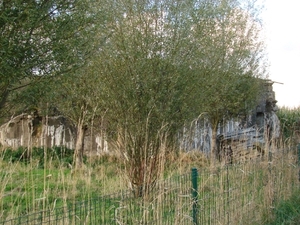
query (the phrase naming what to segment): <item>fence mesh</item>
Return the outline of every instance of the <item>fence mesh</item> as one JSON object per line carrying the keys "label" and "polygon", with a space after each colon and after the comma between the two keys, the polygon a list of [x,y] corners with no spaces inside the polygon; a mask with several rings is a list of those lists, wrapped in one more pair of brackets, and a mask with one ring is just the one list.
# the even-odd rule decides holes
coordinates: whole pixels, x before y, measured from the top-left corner
{"label": "fence mesh", "polygon": [[272,155],[272,159],[258,159],[241,164],[231,165],[223,165],[207,168],[198,168],[197,185],[197,195],[192,195],[192,177],[189,173],[167,179],[157,183],[156,187],[148,197],[136,197],[132,191],[126,191],[78,202],[71,202],[62,207],[21,216],[0,222],[3,225],[20,225],[26,224],[30,225],[41,224],[55,225],[66,224],[156,224],[188,225],[207,224],[263,224],[270,216],[278,201],[289,198],[293,192],[299,188],[298,179],[299,168],[297,164],[297,156],[281,152]]}

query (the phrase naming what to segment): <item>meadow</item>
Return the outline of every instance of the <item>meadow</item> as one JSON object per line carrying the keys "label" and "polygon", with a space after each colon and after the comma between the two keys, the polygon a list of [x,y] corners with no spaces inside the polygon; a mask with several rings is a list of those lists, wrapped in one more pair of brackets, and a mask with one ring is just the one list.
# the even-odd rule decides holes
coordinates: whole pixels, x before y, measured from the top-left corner
{"label": "meadow", "polygon": [[[27,158],[28,150],[21,148],[16,151],[7,150],[2,152],[0,163],[1,170],[0,177],[1,186],[0,193],[0,224],[281,224],[283,219],[290,222],[285,224],[296,224],[299,219],[299,210],[297,204],[290,203],[300,200],[294,197],[299,191],[298,175],[299,171],[297,149],[286,151],[271,151],[267,155],[227,166],[224,162],[211,166],[207,157],[198,152],[181,153],[176,156],[168,156],[168,163],[159,180],[149,196],[139,197],[134,196],[129,188],[128,180],[123,172],[123,163],[118,157],[109,155],[92,158],[85,158],[85,165],[82,170],[74,172],[72,168],[71,155],[71,150],[58,148],[50,149],[31,149],[31,158]],[[192,195],[191,168],[197,168],[198,172],[197,181],[197,203],[195,208],[195,200]],[[35,216],[25,217],[27,222],[23,218],[26,214]],[[36,215],[42,220],[36,222]],[[193,211],[197,211],[193,219]],[[278,218],[281,223],[275,223]]]}

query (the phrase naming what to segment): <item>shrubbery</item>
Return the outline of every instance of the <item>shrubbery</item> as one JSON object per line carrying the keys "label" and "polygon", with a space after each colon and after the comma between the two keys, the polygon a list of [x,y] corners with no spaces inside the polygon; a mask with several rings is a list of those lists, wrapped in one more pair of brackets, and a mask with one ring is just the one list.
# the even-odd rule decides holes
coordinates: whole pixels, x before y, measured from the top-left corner
{"label": "shrubbery", "polygon": [[274,220],[271,222],[267,224],[269,225],[281,225],[285,224],[294,225],[299,224],[300,220],[300,206],[299,208],[300,200],[300,191],[293,193],[293,195],[288,199],[280,202],[278,206],[274,209]]}
{"label": "shrubbery", "polygon": [[280,121],[281,131],[283,143],[287,141],[291,144],[298,144],[300,135],[300,107],[294,108],[281,107],[277,113],[277,115]]}
{"label": "shrubbery", "polygon": [[[72,165],[73,163],[73,158],[74,150],[63,147],[44,148],[38,147],[34,147],[31,149],[24,147],[19,147],[18,149],[14,150],[10,148],[7,149],[1,152],[0,151],[0,156],[4,161],[12,163],[20,162],[25,164],[29,163],[33,161],[37,161],[40,168],[43,168],[45,164],[45,159],[47,162],[51,161],[53,166],[55,167]],[[84,161],[86,161],[86,157],[84,157]]]}

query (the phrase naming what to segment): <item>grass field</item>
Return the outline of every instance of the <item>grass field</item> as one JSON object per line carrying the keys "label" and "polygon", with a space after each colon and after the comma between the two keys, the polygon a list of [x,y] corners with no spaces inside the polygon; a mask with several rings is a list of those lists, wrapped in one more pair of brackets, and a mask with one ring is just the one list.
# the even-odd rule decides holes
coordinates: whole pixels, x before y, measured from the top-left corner
{"label": "grass field", "polygon": [[[68,222],[64,221],[60,224],[77,224],[72,220],[84,221],[88,224],[98,224],[90,221],[101,221],[101,224],[109,224],[113,222],[117,224],[139,224],[143,221],[151,221],[155,224],[192,224],[191,215],[192,208],[190,170],[194,167],[199,170],[198,185],[198,221],[202,224],[286,224],[281,222],[284,218],[292,224],[299,218],[296,198],[292,195],[299,190],[297,156],[294,151],[273,153],[272,160],[259,158],[251,161],[229,166],[222,164],[211,166],[208,161],[203,155],[196,153],[182,153],[177,156],[168,156],[168,164],[156,188],[148,199],[135,197],[128,194],[128,181],[123,171],[123,164],[118,158],[110,156],[103,156],[99,158],[87,158],[83,170],[74,172],[69,162],[62,161],[59,157],[50,157],[43,155],[43,161],[38,153],[28,161],[21,155],[2,155],[0,162],[0,180],[1,184],[0,195],[0,220],[17,217],[36,212],[51,212],[48,217],[55,217],[56,225],[64,216],[63,211],[68,211]],[[92,214],[89,209],[98,210],[98,214]]]}
{"label": "grass field", "polygon": [[115,163],[109,159],[100,159],[92,165],[92,162],[86,164],[85,168],[81,172],[73,173],[70,165],[51,157],[42,164],[35,156],[30,161],[18,160],[5,159],[4,154],[0,160],[0,181],[1,185],[0,192],[0,217],[6,217],[9,215],[18,215],[41,210],[47,210],[62,206],[69,201],[75,201],[87,199],[111,193],[127,188],[122,179],[122,176],[119,176],[120,168],[117,163]]}

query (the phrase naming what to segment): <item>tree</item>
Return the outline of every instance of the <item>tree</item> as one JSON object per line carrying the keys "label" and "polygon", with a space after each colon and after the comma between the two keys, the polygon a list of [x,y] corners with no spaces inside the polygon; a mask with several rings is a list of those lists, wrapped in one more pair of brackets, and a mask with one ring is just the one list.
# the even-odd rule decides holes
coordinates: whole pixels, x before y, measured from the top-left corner
{"label": "tree", "polygon": [[205,112],[212,128],[211,147],[212,159],[218,158],[218,153],[216,143],[216,137],[218,125],[222,122],[235,117],[247,114],[257,102],[260,91],[261,80],[257,78],[264,77],[263,69],[264,65],[264,48],[262,40],[259,37],[260,28],[256,15],[256,9],[253,5],[249,8],[241,5],[240,1],[230,0],[225,0],[221,1],[201,1],[199,8],[195,7],[195,12],[193,15],[194,25],[191,37],[191,43],[195,45],[191,64],[193,68],[193,83],[196,83],[201,91],[194,92],[197,106],[199,112]]}
{"label": "tree", "polygon": [[2,95],[0,107],[6,103],[13,102],[13,110],[22,112],[36,110],[43,115],[48,115],[49,108],[55,108],[74,123],[77,129],[77,135],[74,154],[75,168],[80,167],[82,163],[84,138],[86,127],[94,114],[100,101],[95,93],[99,88],[99,83],[91,68],[94,69],[91,56],[95,57],[102,39],[98,29],[103,28],[101,23],[105,20],[105,12],[99,5],[95,6],[93,1],[78,0],[64,1],[66,0],[38,1],[33,0],[28,2],[18,1],[5,1],[1,6],[0,22],[2,31],[1,44],[6,48],[0,53],[3,60],[0,65],[1,71],[1,84],[3,84],[3,92],[7,95]]}
{"label": "tree", "polygon": [[[108,112],[106,118],[109,124],[110,138],[114,141],[123,155],[126,163],[126,170],[130,181],[136,188],[138,196],[146,194],[158,178],[166,149],[170,149],[175,146],[178,133],[183,127],[185,122],[190,122],[203,112],[207,112],[214,131],[220,122],[248,110],[257,94],[257,79],[261,74],[261,58],[263,47],[258,39],[257,23],[250,13],[236,1],[232,0],[216,1],[133,1],[111,1],[108,9],[109,21],[107,25],[107,39],[99,51],[99,67],[101,71],[100,76],[106,91],[106,108]],[[213,156],[217,154],[214,145],[213,147]],[[214,133],[213,139],[217,138]]]}
{"label": "tree", "polygon": [[126,173],[138,196],[145,195],[149,192],[159,177],[161,169],[164,165],[165,150],[172,148],[177,133],[183,126],[188,109],[184,104],[186,78],[181,67],[185,62],[185,39],[188,35],[188,27],[185,27],[181,17],[180,4],[175,1],[113,1],[110,7],[110,22],[107,31],[109,37],[100,52],[99,68],[102,68],[102,81],[107,91],[107,106],[108,112],[106,118],[109,124],[109,136],[124,157]]}
{"label": "tree", "polygon": [[[103,109],[101,94],[101,81],[93,70],[96,68],[89,66],[76,71],[76,73],[64,76],[60,79],[60,83],[57,87],[54,98],[55,102],[52,101],[52,105],[56,107],[59,112],[72,121],[75,126],[76,130],[76,138],[73,161],[75,170],[80,169],[83,163],[84,147],[84,139],[88,128],[91,128],[92,124],[94,118],[100,116]],[[61,101],[57,100],[60,98],[64,99]]]}
{"label": "tree", "polygon": [[0,109],[3,109],[13,91],[18,90],[29,85],[33,82],[39,82],[49,75],[54,76],[72,70],[81,66],[89,55],[92,47],[86,38],[91,28],[87,26],[91,21],[92,17],[90,6],[85,0],[40,0],[31,0],[25,2],[21,0],[5,0],[0,2],[0,46],[1,50],[0,55],[1,60],[0,63]]}
{"label": "tree", "polygon": [[73,161],[75,170],[79,169],[83,166],[84,146],[84,140],[87,129],[91,129],[93,125],[93,121],[101,116],[104,109],[103,104],[103,100],[105,99],[103,86],[99,75],[99,71],[97,66],[91,58],[85,65],[73,72],[69,72],[55,77],[48,77],[44,78],[43,82],[33,83],[22,91],[14,92],[13,99],[20,109],[26,112],[35,112],[40,116],[62,115],[70,121],[74,126],[76,130],[76,137]]}
{"label": "tree", "polygon": [[[92,35],[84,35],[91,30],[87,28],[76,36],[80,40],[84,40],[97,50],[89,61],[84,60],[83,53],[75,51],[75,64],[87,63],[79,70],[62,71],[65,63],[59,64],[57,59],[62,59],[65,53],[61,52],[48,54],[53,61],[47,65],[59,65],[59,72],[64,76],[56,76],[53,85],[53,104],[59,106],[60,111],[72,119],[77,127],[77,140],[75,154],[80,166],[84,131],[96,109],[98,116],[105,110],[108,127],[108,136],[124,157],[128,177],[138,196],[147,194],[155,184],[164,165],[165,153],[176,148],[178,134],[185,124],[197,118],[199,114],[206,112],[214,131],[213,139],[215,139],[217,125],[222,121],[246,111],[257,94],[257,79],[261,74],[263,47],[257,36],[259,32],[254,14],[245,7],[240,5],[237,0],[207,1],[200,0],[180,1],[156,1],[148,0],[136,1],[132,0],[120,1],[103,1],[101,7],[97,4],[94,9],[104,13],[103,20],[93,20],[91,28],[95,28],[97,32]],[[83,14],[90,19],[94,12]],[[70,46],[73,47],[77,40],[72,38]],[[74,52],[73,48],[62,49],[67,52]],[[216,150],[213,145],[212,152],[215,158]],[[64,101],[58,101],[63,97]],[[69,18],[68,12],[65,17]]]}

